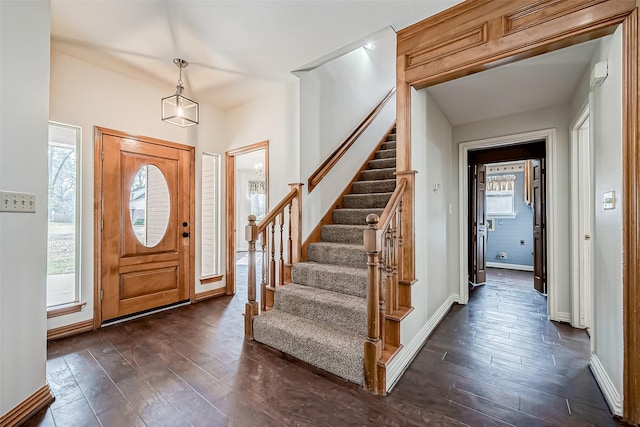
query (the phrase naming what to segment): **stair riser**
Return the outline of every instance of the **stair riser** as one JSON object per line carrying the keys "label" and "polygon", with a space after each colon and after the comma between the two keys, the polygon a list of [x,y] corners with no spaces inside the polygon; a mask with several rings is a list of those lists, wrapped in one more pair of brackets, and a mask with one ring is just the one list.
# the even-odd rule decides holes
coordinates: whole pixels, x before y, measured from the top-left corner
{"label": "stair riser", "polygon": [[387,136],[387,141],[396,141],[396,133],[392,133]]}
{"label": "stair riser", "polygon": [[397,159],[394,158],[390,159],[379,159],[370,161],[368,164],[369,169],[395,168],[396,166],[396,160]]}
{"label": "stair riser", "polygon": [[396,158],[396,150],[394,149],[390,149],[388,150],[383,150],[377,151],[375,155],[375,159],[385,159]]}
{"label": "stair riser", "polygon": [[348,210],[340,209],[333,211],[332,219],[334,224],[362,225],[366,225],[366,218],[368,214],[373,213],[377,214],[379,217],[382,213],[383,209],[375,209],[353,210]]}
{"label": "stair riser", "polygon": [[394,179],[395,177],[394,172],[395,174],[395,165],[393,168],[385,169],[376,169],[366,170],[362,172],[360,176],[360,180],[366,181],[377,180],[381,180]]}
{"label": "stair riser", "polygon": [[283,292],[276,292],[275,299],[275,307],[279,310],[314,321],[321,322],[356,333],[364,335],[367,333],[366,326],[367,319],[366,310],[366,302],[363,298],[362,305],[356,309],[349,307],[349,308],[324,302],[313,299],[307,299],[299,295]]}
{"label": "stair riser", "polygon": [[378,180],[376,181],[358,181],[353,183],[352,190],[352,194],[378,193],[382,193],[393,192],[396,186],[396,180]]}
{"label": "stair riser", "polygon": [[384,208],[391,197],[391,193],[377,193],[375,194],[349,194],[344,196],[343,201],[343,206],[346,208],[360,209],[369,208]]}
{"label": "stair riser", "polygon": [[382,145],[381,148],[383,150],[396,149],[396,143],[394,142],[390,142]]}
{"label": "stair riser", "polygon": [[362,248],[358,249],[342,248],[334,248],[328,249],[312,243],[308,247],[308,261],[326,264],[333,264],[359,268],[366,268],[366,254]]}
{"label": "stair riser", "polygon": [[292,266],[292,282],[299,284],[365,298],[366,297],[367,279],[366,269],[361,272],[345,274],[344,272],[330,269],[307,263],[299,263]]}
{"label": "stair riser", "polygon": [[353,244],[363,244],[363,240],[364,230],[356,227],[352,228],[346,227],[341,227],[323,226],[321,230],[321,235],[322,241],[329,242]]}
{"label": "stair riser", "polygon": [[350,349],[345,352],[336,351],[330,348],[328,349],[325,341],[311,337],[302,337],[296,334],[296,331],[266,319],[261,316],[254,318],[253,327],[254,340],[289,354],[303,361],[360,385],[364,385],[364,356],[361,345]]}

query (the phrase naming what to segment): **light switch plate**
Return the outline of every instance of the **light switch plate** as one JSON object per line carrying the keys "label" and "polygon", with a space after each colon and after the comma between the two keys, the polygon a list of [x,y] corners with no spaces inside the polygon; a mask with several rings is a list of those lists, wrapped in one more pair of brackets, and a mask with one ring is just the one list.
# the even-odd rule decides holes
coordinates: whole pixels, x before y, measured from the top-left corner
{"label": "light switch plate", "polygon": [[604,210],[608,210],[615,209],[615,191],[610,191],[605,193],[604,192],[603,198],[603,202],[602,200]]}
{"label": "light switch plate", "polygon": [[12,212],[35,213],[36,203],[35,198],[35,194],[4,191],[0,191],[0,212]]}

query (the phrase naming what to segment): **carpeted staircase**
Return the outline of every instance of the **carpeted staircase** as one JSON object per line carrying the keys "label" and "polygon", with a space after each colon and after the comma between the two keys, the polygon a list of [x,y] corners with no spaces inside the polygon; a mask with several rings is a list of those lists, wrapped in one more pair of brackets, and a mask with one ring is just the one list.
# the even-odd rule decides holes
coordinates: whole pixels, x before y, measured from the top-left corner
{"label": "carpeted staircase", "polygon": [[364,385],[364,342],[366,338],[366,290],[367,284],[366,255],[363,249],[363,232],[366,227],[365,218],[370,213],[381,214],[397,185],[394,174],[396,165],[395,127],[361,175],[352,186],[351,193],[344,196],[342,208],[336,209],[332,212],[333,224],[322,226],[321,241],[309,244],[307,253],[308,261],[292,265],[292,282],[288,285],[277,288],[274,300],[274,308],[254,318],[253,335],[255,340],[282,351],[303,361],[360,385]]}

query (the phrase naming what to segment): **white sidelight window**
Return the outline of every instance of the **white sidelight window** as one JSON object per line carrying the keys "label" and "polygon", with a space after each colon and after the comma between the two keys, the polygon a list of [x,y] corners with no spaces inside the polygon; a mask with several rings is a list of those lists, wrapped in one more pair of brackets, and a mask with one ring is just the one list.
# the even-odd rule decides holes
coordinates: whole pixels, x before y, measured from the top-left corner
{"label": "white sidelight window", "polygon": [[203,153],[202,158],[201,210],[201,277],[208,277],[220,275],[220,172],[221,156],[217,154],[207,153]]}
{"label": "white sidelight window", "polygon": [[80,270],[79,266],[80,242],[80,153],[81,131],[79,127],[50,122],[49,127],[48,160],[48,243],[47,266],[47,308],[80,301],[79,284]]}

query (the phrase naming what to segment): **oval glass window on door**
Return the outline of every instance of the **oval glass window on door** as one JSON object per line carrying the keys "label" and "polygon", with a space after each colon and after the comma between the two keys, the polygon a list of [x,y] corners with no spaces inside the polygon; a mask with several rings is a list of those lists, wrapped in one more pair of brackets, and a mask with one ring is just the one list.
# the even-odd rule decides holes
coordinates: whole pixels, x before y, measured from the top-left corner
{"label": "oval glass window on door", "polygon": [[147,164],[142,166],[134,176],[131,184],[129,206],[131,224],[138,241],[146,247],[154,247],[161,241],[166,232],[168,224],[170,211],[170,198],[167,182],[161,170],[154,165]]}

